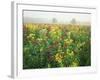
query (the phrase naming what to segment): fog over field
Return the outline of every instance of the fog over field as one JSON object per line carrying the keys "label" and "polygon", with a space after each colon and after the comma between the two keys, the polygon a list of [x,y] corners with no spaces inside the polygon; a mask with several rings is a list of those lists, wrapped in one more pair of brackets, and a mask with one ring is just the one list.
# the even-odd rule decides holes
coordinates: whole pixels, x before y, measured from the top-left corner
{"label": "fog over field", "polygon": [[80,24],[85,24],[90,25],[91,21],[91,14],[87,13],[83,14],[85,13],[69,13],[65,12],[67,13],[52,12],[46,12],[40,11],[42,12],[38,11],[24,11],[23,18],[23,22],[26,23],[54,23],[65,24],[73,22]]}

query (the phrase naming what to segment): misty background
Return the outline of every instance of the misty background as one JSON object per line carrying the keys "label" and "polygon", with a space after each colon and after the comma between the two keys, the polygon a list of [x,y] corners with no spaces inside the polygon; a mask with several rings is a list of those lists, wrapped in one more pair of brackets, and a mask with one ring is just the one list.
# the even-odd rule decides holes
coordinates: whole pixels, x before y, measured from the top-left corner
{"label": "misty background", "polygon": [[88,14],[84,13],[86,14],[82,13],[71,13],[67,12],[69,13],[65,12],[67,13],[54,12],[50,12],[36,11],[23,11],[23,22],[26,23],[50,23],[48,24],[53,23],[65,24],[74,23],[79,24],[90,25],[91,21],[91,14],[90,14],[86,13]]}

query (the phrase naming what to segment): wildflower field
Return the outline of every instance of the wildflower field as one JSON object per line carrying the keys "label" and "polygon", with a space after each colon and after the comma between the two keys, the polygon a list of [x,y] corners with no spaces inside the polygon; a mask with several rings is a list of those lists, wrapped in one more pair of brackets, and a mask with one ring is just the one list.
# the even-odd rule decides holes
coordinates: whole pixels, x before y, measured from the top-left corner
{"label": "wildflower field", "polygon": [[91,27],[86,25],[67,24],[46,24],[40,23],[42,24],[36,23],[27,23],[23,25],[23,69],[29,69],[44,68],[48,68],[65,67],[71,67],[86,66],[90,66],[91,64],[91,31]]}

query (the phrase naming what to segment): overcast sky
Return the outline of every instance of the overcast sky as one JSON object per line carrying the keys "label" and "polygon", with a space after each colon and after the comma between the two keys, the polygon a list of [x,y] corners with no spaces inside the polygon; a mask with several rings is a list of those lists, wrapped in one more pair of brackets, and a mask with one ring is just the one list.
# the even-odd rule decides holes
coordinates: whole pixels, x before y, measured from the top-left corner
{"label": "overcast sky", "polygon": [[90,23],[91,21],[91,14],[87,14],[81,13],[82,14],[78,13],[64,13],[54,12],[50,12],[36,11],[24,11],[24,15],[23,13],[24,18],[24,22],[34,22],[32,23],[36,22],[39,23],[43,22],[46,23],[44,22],[48,23],[51,22],[53,18],[56,18],[58,23],[64,23],[69,22],[74,18],[75,18],[77,22],[86,22]]}

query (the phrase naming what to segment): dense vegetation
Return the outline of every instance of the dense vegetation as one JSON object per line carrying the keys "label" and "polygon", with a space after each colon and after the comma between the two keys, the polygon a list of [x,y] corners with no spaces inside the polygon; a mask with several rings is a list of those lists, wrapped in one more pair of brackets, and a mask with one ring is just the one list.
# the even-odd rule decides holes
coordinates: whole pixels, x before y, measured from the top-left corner
{"label": "dense vegetation", "polygon": [[41,68],[47,68],[64,67],[69,67],[86,66],[90,66],[91,64],[91,57],[90,50],[91,52],[90,37],[91,37],[90,26],[83,25],[67,24],[40,24],[28,23],[23,25],[23,69]]}

